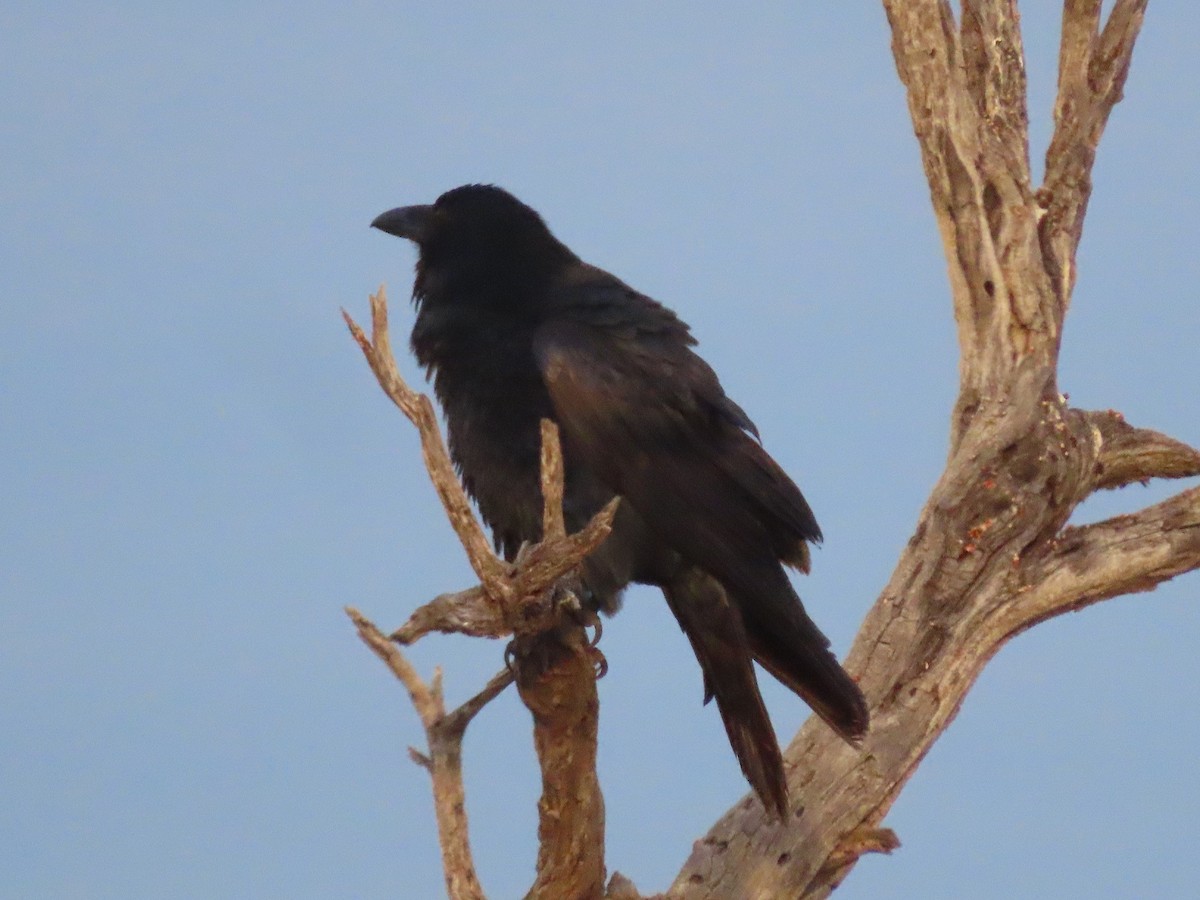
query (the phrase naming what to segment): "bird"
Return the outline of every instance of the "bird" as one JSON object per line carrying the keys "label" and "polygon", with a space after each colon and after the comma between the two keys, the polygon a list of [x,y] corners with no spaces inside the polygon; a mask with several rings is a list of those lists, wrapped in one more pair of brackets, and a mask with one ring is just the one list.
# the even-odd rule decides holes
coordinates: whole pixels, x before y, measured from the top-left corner
{"label": "bird", "polygon": [[413,297],[416,313],[410,344],[443,409],[451,458],[500,551],[510,562],[523,544],[541,539],[542,503],[539,479],[540,420],[551,419],[560,429],[565,469],[564,516],[569,531],[580,529],[615,496],[621,496],[611,534],[582,564],[583,598],[590,608],[612,615],[629,583],[658,586],[693,650],[702,672],[705,704],[714,699],[743,774],[770,815],[786,816],[789,798],[781,751],[759,690],[754,661],[799,696],[844,740],[857,747],[868,730],[869,716],[863,693],[830,651],[830,643],[806,612],[784,568],[810,571],[809,545],[823,539],[813,513],[799,488],[762,446],[757,428],[741,407],[726,395],[714,370],[697,354],[691,329],[673,311],[578,256],[555,236],[535,210],[495,184],[468,184],[446,191],[431,204],[397,207],[374,218],[372,227],[417,245]]}

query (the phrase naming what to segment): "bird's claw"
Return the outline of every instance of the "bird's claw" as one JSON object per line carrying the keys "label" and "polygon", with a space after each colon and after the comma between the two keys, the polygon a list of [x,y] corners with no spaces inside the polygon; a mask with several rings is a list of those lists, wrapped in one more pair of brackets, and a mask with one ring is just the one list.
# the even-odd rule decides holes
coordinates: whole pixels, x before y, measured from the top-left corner
{"label": "bird's claw", "polygon": [[608,664],[605,656],[593,643],[582,651],[589,659],[593,666],[595,673],[595,678],[598,680],[606,676],[608,669]]}
{"label": "bird's claw", "polygon": [[[562,633],[547,632],[536,635],[517,635],[505,647],[503,655],[504,666],[517,678],[524,669],[527,674],[531,672],[544,672],[553,667],[555,655],[563,650],[567,650],[584,659],[593,667],[596,679],[604,678],[608,671],[608,661],[596,645],[602,633],[602,627],[597,619],[591,623],[595,629],[594,638],[587,634],[586,625],[580,624],[584,631],[584,640],[580,642],[567,637]],[[556,645],[560,650],[554,651]]]}

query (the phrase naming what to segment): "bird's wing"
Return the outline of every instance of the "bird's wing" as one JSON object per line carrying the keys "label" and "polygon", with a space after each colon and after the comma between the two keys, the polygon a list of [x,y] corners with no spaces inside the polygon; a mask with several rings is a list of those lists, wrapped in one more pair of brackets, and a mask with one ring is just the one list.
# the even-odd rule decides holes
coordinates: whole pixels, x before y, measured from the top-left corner
{"label": "bird's wing", "polygon": [[820,539],[820,531],[800,491],[748,432],[754,427],[744,412],[725,395],[713,370],[688,347],[686,327],[664,308],[630,291],[623,306],[615,301],[601,307],[601,319],[559,316],[543,324],[534,335],[534,352],[568,447],[615,492],[623,495],[655,531],[676,550],[736,585],[739,568],[759,566],[765,555],[799,564],[803,541]]}
{"label": "bird's wing", "polygon": [[[634,509],[652,536],[718,584],[721,590],[698,589],[697,573],[686,567],[665,579],[664,590],[704,669],[708,688],[717,698],[732,743],[747,774],[766,803],[780,804],[779,782],[772,781],[769,730],[755,704],[746,700],[756,693],[749,653],[811,704],[846,740],[857,741],[866,732],[868,713],[861,693],[829,650],[829,642],[804,611],[779,561],[807,568],[807,541],[819,539],[820,531],[800,491],[750,433],[747,415],[726,397],[713,371],[691,350],[686,329],[668,310],[625,288],[628,293],[614,297],[602,290],[588,291],[588,306],[557,307],[558,314],[537,329],[532,346],[568,453]],[[730,607],[741,615],[729,618]],[[583,315],[599,310],[601,317]]]}

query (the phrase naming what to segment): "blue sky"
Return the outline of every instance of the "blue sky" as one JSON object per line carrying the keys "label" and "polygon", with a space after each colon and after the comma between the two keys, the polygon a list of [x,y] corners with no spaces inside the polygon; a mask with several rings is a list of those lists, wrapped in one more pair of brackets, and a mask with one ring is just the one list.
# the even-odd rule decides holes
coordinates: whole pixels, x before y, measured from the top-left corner
{"label": "blue sky", "polygon": [[[422,736],[403,691],[356,639],[340,608],[354,603],[387,628],[436,593],[469,585],[470,573],[421,469],[414,431],[383,398],[337,315],[341,305],[365,319],[367,293],[387,282],[397,331],[408,331],[412,249],[366,227],[377,213],[469,181],[499,182],[533,205],[576,252],[674,308],[693,325],[703,352],[811,501],[827,538],[800,593],[842,654],[891,570],[944,459],[957,359],[945,270],[881,8],[820,2],[735,9],[726,4],[209,4],[9,4],[0,15],[0,857],[0,895],[24,898],[438,897],[443,892],[426,777],[404,752]],[[1184,896],[1200,879],[1194,847],[1200,576],[1047,623],[1013,641],[991,664],[888,818],[904,845],[893,857],[865,860],[838,892],[841,898]],[[1061,386],[1080,407],[1120,409],[1130,420],[1200,445],[1198,263],[1200,98],[1194,3],[1152,3],[1126,92],[1101,149],[1063,352]],[[746,790],[685,642],[656,592],[637,589],[605,630],[600,763],[608,807],[609,861],[646,891],[664,888],[698,835]],[[518,896],[532,879],[537,781],[525,710],[507,693],[473,723],[465,743],[469,806],[480,873],[492,897]],[[1049,134],[1058,17],[1049,4],[1028,3],[1025,17],[1035,169]],[[443,664],[451,699],[467,697],[501,665],[500,644],[435,637],[411,653],[425,672]],[[1080,520],[1136,509],[1178,487],[1130,488],[1088,503]],[[804,704],[765,678],[768,705],[785,739],[807,716]]]}

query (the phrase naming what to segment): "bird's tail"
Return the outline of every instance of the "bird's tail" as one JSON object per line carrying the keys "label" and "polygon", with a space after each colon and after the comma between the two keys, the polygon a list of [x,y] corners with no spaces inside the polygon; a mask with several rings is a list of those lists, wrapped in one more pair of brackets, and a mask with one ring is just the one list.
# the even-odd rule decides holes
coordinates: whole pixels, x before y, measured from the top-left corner
{"label": "bird's tail", "polygon": [[836,732],[851,745],[857,746],[866,734],[869,723],[868,708],[861,690],[841,666],[829,648],[829,642],[808,615],[781,569],[770,591],[771,597],[756,596],[751,603],[737,602],[754,657],[770,673],[799,696]]}
{"label": "bird's tail", "polygon": [[705,701],[715,697],[730,743],[746,777],[766,809],[784,818],[787,810],[788,797],[782,757],[774,731],[760,694],[751,656],[752,647],[739,612],[731,603],[724,589],[715,579],[697,568],[686,568],[663,588],[667,602],[691,644],[703,671],[706,692]]}

